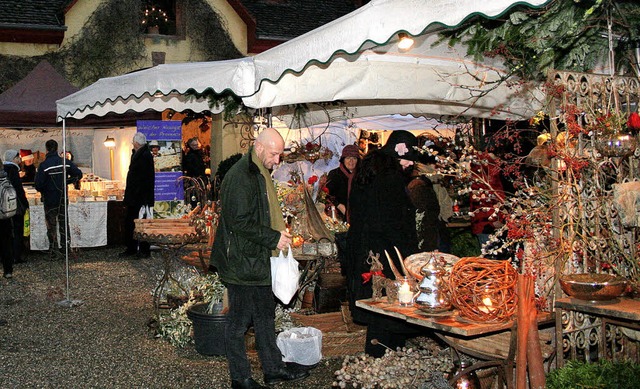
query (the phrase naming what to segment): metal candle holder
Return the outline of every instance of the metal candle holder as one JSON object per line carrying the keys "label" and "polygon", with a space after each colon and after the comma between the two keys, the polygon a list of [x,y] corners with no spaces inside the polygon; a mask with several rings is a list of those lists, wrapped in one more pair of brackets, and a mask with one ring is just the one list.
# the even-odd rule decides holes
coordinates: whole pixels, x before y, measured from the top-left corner
{"label": "metal candle holder", "polygon": [[449,310],[451,309],[451,304],[449,300],[447,284],[445,279],[446,271],[440,264],[435,255],[432,255],[426,264],[422,267],[421,272],[423,278],[419,286],[420,293],[415,301],[416,306],[421,310],[427,313],[437,313]]}

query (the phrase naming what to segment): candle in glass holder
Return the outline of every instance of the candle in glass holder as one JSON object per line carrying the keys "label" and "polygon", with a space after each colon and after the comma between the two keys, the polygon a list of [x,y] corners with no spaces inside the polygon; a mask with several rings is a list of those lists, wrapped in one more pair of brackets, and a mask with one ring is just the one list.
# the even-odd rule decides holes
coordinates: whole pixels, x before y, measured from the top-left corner
{"label": "candle in glass holder", "polygon": [[403,306],[407,306],[412,305],[413,299],[413,293],[408,282],[405,277],[405,279],[403,282],[400,286],[398,292],[398,296],[399,304]]}
{"label": "candle in glass holder", "polygon": [[484,298],[483,296],[482,303],[483,305],[478,306],[478,308],[481,312],[488,313],[492,312],[494,310],[491,298],[489,296],[485,296]]}

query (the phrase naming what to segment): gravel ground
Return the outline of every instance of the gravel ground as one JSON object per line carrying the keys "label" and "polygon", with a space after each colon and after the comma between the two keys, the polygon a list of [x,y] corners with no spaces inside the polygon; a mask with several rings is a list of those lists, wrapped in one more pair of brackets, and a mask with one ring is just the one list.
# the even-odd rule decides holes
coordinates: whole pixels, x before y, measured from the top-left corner
{"label": "gravel ground", "polygon": [[[81,249],[70,256],[68,290],[65,261],[50,262],[45,254],[34,252],[28,254],[27,262],[15,265],[13,279],[0,278],[0,388],[229,388],[230,384],[225,357],[206,357],[197,353],[192,345],[179,350],[163,340],[155,338],[148,325],[154,314],[151,292],[156,284],[155,278],[163,265],[159,252],[155,251],[150,259],[136,260],[124,260],[116,257],[121,248],[117,248]],[[294,384],[282,383],[275,387],[288,388],[330,388],[336,371],[342,362],[342,358],[324,358],[305,381]],[[262,375],[256,355],[251,357],[255,378],[261,382]],[[82,302],[73,306],[62,306],[63,301]]]}

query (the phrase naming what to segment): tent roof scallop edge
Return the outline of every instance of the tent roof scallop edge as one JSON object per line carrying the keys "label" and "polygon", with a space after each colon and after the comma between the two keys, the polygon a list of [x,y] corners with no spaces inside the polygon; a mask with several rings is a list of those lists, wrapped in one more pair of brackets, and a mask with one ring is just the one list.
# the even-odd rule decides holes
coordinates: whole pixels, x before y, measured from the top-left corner
{"label": "tent roof scallop edge", "polygon": [[[254,56],[256,67],[256,92],[265,80],[276,82],[288,71],[299,73],[312,62],[327,63],[338,53],[354,54],[369,47],[387,44],[400,32],[406,32],[413,36],[436,32],[445,28],[457,27],[474,16],[481,16],[487,18],[496,18],[516,6],[541,7],[551,0],[493,0],[489,1],[467,0],[371,0],[369,3],[346,15],[300,36]],[[374,19],[381,23],[371,23]]]}

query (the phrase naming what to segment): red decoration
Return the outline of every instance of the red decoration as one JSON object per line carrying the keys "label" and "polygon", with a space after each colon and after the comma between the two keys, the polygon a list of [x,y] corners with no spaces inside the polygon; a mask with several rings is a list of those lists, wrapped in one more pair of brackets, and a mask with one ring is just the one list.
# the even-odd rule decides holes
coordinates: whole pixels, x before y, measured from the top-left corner
{"label": "red decoration", "polygon": [[630,115],[627,122],[627,127],[630,129],[636,130],[640,130],[640,115],[636,112],[634,112],[630,114]]}
{"label": "red decoration", "polygon": [[364,284],[370,281],[373,276],[375,275],[384,277],[383,272],[381,271],[372,271],[370,272],[362,273],[363,284]]}

